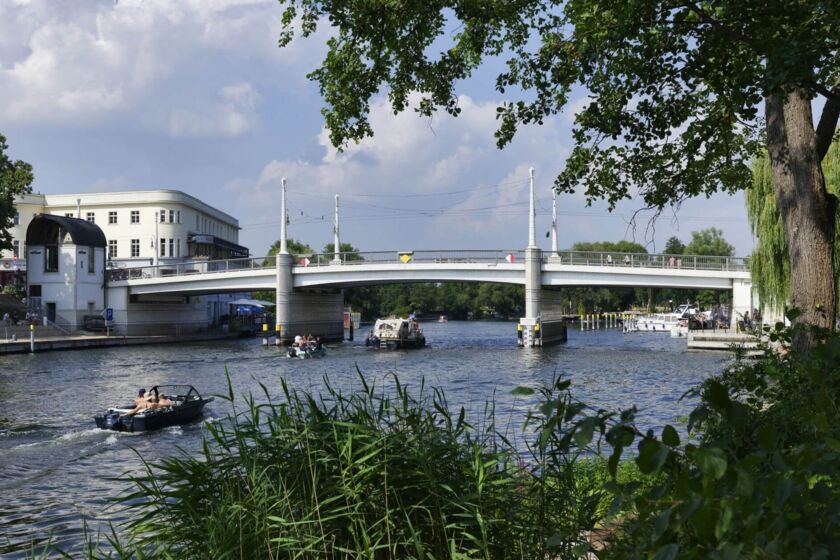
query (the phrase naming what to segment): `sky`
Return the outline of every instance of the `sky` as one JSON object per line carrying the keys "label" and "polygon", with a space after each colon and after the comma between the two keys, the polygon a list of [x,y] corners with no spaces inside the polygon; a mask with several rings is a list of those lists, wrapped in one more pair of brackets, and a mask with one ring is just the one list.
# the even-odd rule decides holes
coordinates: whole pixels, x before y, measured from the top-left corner
{"label": "sky", "polygon": [[[495,147],[496,108],[504,99],[492,87],[502,62],[493,60],[457,88],[462,115],[426,118],[409,111],[395,116],[384,94],[373,99],[371,115],[375,136],[339,152],[330,146],[320,111],[324,104],[316,86],[305,77],[322,61],[329,29],[280,49],[277,45],[282,7],[274,0],[0,0],[0,132],[7,137],[10,157],[32,163],[35,172],[34,191],[44,193],[76,193],[167,188],[184,191],[238,218],[241,227],[240,242],[260,257],[280,235],[280,177],[288,178],[289,236],[319,249],[333,240],[334,194],[340,194],[342,240],[364,250],[479,249],[523,249],[528,243],[528,168],[535,167],[538,244],[550,249],[551,186],[571,149],[574,112],[585,100],[573,98],[566,113],[523,129],[504,151]],[[633,228],[629,221],[643,203],[627,200],[611,213],[600,202],[588,208],[582,194],[563,194],[557,199],[559,246],[566,249],[576,242],[632,240],[646,245],[649,251],[661,251],[670,235],[689,242],[692,230],[719,227],[740,257],[753,248],[742,194],[691,200],[652,223],[642,214]]]}

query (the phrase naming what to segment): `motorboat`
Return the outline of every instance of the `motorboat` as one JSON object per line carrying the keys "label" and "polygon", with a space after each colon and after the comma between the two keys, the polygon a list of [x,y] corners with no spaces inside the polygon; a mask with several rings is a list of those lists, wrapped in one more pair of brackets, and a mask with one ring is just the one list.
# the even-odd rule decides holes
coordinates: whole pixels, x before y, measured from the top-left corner
{"label": "motorboat", "polygon": [[300,359],[319,358],[325,356],[326,352],[323,346],[319,347],[312,343],[304,347],[299,347],[293,346],[288,349],[287,354],[287,358],[296,358]]}
{"label": "motorboat", "polygon": [[213,397],[203,398],[192,385],[156,385],[147,393],[168,398],[173,404],[165,407],[142,410],[132,415],[127,415],[136,407],[132,405],[110,408],[103,414],[94,417],[96,424],[100,429],[128,432],[136,432],[154,430],[171,426],[189,423],[200,416],[206,404],[213,401]]}
{"label": "motorboat", "polygon": [[700,314],[698,308],[690,304],[682,304],[670,313],[663,313],[648,315],[640,315],[626,319],[623,323],[623,330],[625,333],[632,332],[666,332],[671,333],[674,328],[685,322],[686,328],[689,320]]}
{"label": "motorboat", "polygon": [[390,318],[386,319],[377,319],[372,330],[366,340],[366,346],[383,349],[396,349],[419,348],[425,346],[426,340],[418,320],[411,318]]}
{"label": "motorboat", "polygon": [[438,319],[439,324],[440,323],[444,323],[448,322],[448,317],[445,315],[440,315]]}

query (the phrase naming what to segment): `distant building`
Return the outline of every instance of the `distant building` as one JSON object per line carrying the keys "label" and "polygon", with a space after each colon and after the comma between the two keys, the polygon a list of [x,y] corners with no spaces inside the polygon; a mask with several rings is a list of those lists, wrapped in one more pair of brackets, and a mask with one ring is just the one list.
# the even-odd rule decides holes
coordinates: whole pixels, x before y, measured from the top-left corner
{"label": "distant building", "polygon": [[[109,267],[139,266],[153,264],[156,254],[159,264],[192,260],[212,260],[248,257],[248,248],[239,245],[239,224],[237,219],[183,192],[174,190],[150,190],[142,191],[47,195],[41,194],[29,194],[15,200],[17,212],[11,231],[13,249],[0,253],[0,275],[26,269],[24,249],[27,228],[36,214],[48,214],[82,219],[100,226],[107,239],[107,260]],[[159,242],[154,241],[157,232]]]}

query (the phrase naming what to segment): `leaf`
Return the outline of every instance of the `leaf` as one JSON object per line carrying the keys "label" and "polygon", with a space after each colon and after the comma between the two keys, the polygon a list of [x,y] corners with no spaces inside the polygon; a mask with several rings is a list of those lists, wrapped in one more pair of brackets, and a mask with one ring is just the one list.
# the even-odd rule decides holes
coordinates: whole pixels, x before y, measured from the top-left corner
{"label": "leaf", "polygon": [[662,512],[654,521],[654,526],[653,539],[658,540],[666,531],[669,525],[670,519],[672,513],[672,509],[670,508]]}
{"label": "leaf", "polygon": [[736,494],[742,497],[747,497],[751,496],[754,490],[754,485],[750,474],[746,469],[739,467],[735,467],[737,477],[735,490]]}
{"label": "leaf", "polygon": [[723,477],[727,468],[727,461],[722,450],[718,448],[698,448],[694,454],[694,460],[700,470],[705,476],[709,476],[715,480],[717,480]]}
{"label": "leaf", "polygon": [[784,504],[792,494],[794,485],[790,479],[783,479],[777,485],[775,491],[775,507],[780,510]]}
{"label": "leaf", "polygon": [[510,394],[517,396],[527,396],[532,395],[536,392],[532,388],[523,386],[518,386],[512,390]]}
{"label": "leaf", "polygon": [[644,439],[639,445],[639,454],[635,461],[643,474],[657,474],[665,463],[671,450],[655,439]]}
{"label": "leaf", "polygon": [[733,509],[728,503],[722,510],[715,528],[715,536],[719,541],[727,534],[731,526],[733,515]]}
{"label": "leaf", "polygon": [[718,549],[720,556],[721,560],[738,560],[741,556],[741,551],[743,547],[743,543],[723,543]]}
{"label": "leaf", "polygon": [[704,396],[711,406],[720,411],[725,410],[729,404],[730,400],[727,388],[721,383],[718,381],[714,380],[709,382]]}
{"label": "leaf", "polygon": [[667,425],[663,428],[662,435],[662,441],[667,445],[673,447],[677,447],[680,443],[680,439],[678,434],[675,428],[671,425]]}
{"label": "leaf", "polygon": [[675,543],[671,543],[664,546],[659,549],[655,555],[654,560],[673,560],[676,558],[679,551],[679,545]]}
{"label": "leaf", "polygon": [[583,447],[587,445],[591,442],[596,424],[596,419],[592,417],[588,417],[579,422],[574,433],[574,438],[579,447]]}

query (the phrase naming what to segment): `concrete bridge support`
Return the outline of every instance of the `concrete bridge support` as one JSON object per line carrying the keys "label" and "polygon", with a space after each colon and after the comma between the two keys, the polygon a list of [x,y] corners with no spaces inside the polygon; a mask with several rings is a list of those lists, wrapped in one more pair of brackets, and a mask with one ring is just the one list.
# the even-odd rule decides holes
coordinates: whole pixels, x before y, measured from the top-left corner
{"label": "concrete bridge support", "polygon": [[295,336],[310,334],[321,337],[325,341],[339,341],[343,339],[343,291],[339,289],[293,290],[292,267],[294,263],[292,255],[281,253],[277,255],[276,270],[277,275],[276,296],[276,318],[277,344],[286,344],[293,341]]}
{"label": "concrete bridge support", "polygon": [[558,290],[544,289],[542,285],[542,251],[537,247],[528,247],[525,252],[525,289],[526,317],[520,319],[518,330],[518,345],[528,347],[543,346],[566,341],[567,337],[566,325],[562,318],[562,293]]}
{"label": "concrete bridge support", "polygon": [[733,329],[737,327],[737,322],[743,318],[746,312],[752,313],[752,289],[751,280],[747,279],[734,279],[732,282],[732,311],[730,315],[731,325]]}

